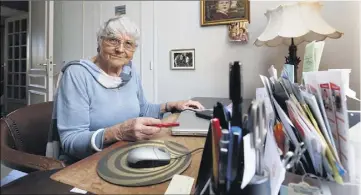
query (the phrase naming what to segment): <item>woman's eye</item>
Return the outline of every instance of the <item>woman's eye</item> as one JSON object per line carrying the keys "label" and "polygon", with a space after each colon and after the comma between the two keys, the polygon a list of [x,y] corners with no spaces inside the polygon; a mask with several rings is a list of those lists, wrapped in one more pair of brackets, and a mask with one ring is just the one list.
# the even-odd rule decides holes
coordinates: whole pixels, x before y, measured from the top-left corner
{"label": "woman's eye", "polygon": [[113,43],[117,43],[119,41],[116,39],[110,39],[110,42]]}
{"label": "woman's eye", "polygon": [[129,42],[127,42],[125,43],[127,47],[133,47],[133,43]]}

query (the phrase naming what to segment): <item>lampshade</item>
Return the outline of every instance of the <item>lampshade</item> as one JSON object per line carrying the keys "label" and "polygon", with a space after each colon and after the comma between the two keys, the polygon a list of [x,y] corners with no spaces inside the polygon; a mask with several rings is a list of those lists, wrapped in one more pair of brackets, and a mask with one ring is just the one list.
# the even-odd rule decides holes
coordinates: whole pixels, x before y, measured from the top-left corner
{"label": "lampshade", "polygon": [[256,46],[260,46],[265,45],[271,47],[277,46],[281,44],[291,45],[291,39],[293,38],[295,46],[305,41],[307,42],[324,40],[328,37],[333,39],[337,39],[341,37],[343,33],[336,30],[332,27],[325,21],[323,19],[320,13],[321,8],[321,4],[318,2],[297,2],[299,3],[294,3],[280,6],[274,9],[268,10],[265,14],[268,20],[268,23],[264,31],[258,38],[254,43]]}

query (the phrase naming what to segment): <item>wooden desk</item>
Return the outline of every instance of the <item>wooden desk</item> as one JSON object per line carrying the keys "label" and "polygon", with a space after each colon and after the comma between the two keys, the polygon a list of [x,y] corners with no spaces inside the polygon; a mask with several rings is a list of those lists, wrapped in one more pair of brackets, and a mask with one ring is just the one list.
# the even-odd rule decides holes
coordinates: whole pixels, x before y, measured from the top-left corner
{"label": "wooden desk", "polygon": [[[103,180],[97,175],[96,168],[98,161],[107,153],[116,148],[127,144],[127,142],[117,142],[104,150],[67,167],[52,175],[51,179],[76,187],[95,194],[164,194],[168,186],[170,181],[152,186],[142,187],[125,187],[111,184]],[[174,141],[187,147],[191,150],[204,146],[205,137],[171,136],[169,129],[163,128],[161,132],[155,137],[152,139],[157,139]],[[196,180],[203,151],[201,150],[192,154],[192,162],[186,171],[181,174],[192,177]],[[179,114],[173,114],[163,119],[164,122],[175,122],[179,116]],[[195,183],[194,181],[193,190]]]}
{"label": "wooden desk", "polygon": [[[32,172],[27,175],[2,186],[0,190],[0,194],[55,194],[77,194],[69,191],[73,188],[73,186],[67,185],[50,179],[50,176],[60,170],[58,169],[52,170],[40,171]],[[86,193],[90,195],[94,195],[92,193],[88,192]]]}

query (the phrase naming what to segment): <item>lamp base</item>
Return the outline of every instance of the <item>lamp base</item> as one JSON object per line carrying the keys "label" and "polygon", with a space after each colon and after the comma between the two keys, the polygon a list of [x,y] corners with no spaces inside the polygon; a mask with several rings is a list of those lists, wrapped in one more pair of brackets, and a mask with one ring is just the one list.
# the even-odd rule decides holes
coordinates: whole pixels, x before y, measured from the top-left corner
{"label": "lamp base", "polygon": [[294,45],[294,41],[292,37],[291,41],[292,41],[290,46],[289,47],[289,56],[287,56],[285,57],[286,61],[286,64],[294,65],[294,77],[295,81],[293,82],[297,83],[297,72],[298,66],[301,60],[300,61],[300,57],[297,57],[297,47],[298,46]]}

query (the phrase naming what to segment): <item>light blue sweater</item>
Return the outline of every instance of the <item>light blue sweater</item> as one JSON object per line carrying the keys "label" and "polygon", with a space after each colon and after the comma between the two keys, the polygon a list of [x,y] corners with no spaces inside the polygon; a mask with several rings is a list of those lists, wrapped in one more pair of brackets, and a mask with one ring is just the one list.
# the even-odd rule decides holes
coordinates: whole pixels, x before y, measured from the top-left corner
{"label": "light blue sweater", "polygon": [[[53,119],[56,119],[57,128],[60,138],[62,153],[76,161],[91,155],[94,151],[91,145],[91,137],[95,131],[121,123],[129,119],[144,116],[158,118],[162,118],[159,104],[152,104],[147,101],[143,93],[141,82],[134,69],[131,63],[123,67],[123,71],[119,78],[107,76],[99,67],[89,60],[81,60],[66,65],[63,70],[63,74],[56,94],[54,98],[54,106]],[[103,149],[103,140],[104,130],[96,135],[95,142],[98,148]]]}

